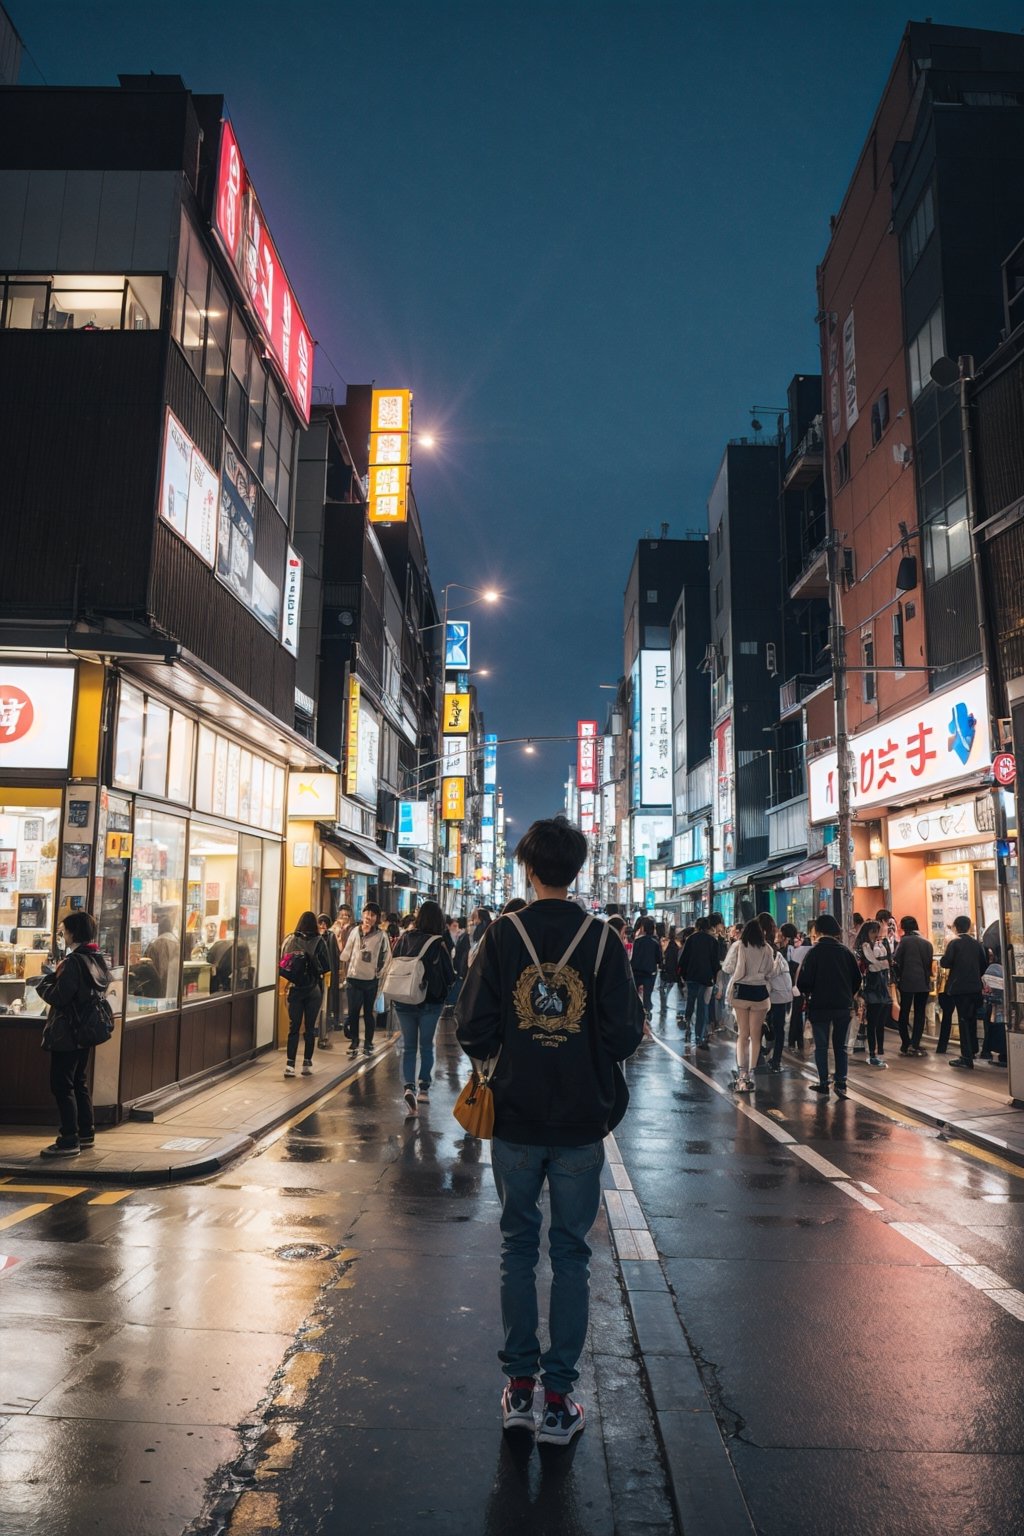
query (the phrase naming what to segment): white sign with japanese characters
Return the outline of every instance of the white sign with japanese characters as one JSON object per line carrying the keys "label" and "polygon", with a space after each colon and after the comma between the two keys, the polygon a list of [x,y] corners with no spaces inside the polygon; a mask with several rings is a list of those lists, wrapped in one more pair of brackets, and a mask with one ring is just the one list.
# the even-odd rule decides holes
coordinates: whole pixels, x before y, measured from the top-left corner
{"label": "white sign with japanese characters", "polygon": [[[984,771],[990,766],[992,751],[985,678],[981,674],[921,701],[910,710],[851,738],[851,806],[854,810],[893,803]],[[836,819],[838,811],[837,754],[833,751],[808,762],[810,821],[816,824]]]}
{"label": "white sign with japanese characters", "polygon": [[0,664],[0,772],[9,769],[68,769],[75,677],[74,667],[49,667],[9,666]]}
{"label": "white sign with japanese characters", "polygon": [[672,797],[671,776],[671,709],[670,654],[669,650],[646,650],[640,655],[640,804],[647,806],[670,805]]}

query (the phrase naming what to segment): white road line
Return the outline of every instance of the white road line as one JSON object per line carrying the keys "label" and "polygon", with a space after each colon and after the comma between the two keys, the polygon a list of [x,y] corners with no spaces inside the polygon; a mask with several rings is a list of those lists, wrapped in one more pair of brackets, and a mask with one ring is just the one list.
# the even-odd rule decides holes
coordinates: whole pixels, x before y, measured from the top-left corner
{"label": "white road line", "polygon": [[[1024,1322],[1024,1294],[969,1254],[921,1223],[898,1221],[886,1221],[889,1227],[950,1271],[983,1293],[1013,1316]],[[867,1196],[879,1193],[874,1187],[862,1181],[852,1181],[846,1173],[810,1147],[797,1143],[795,1137],[784,1131],[771,1119],[735,1097],[731,1091],[655,1036],[653,1041],[683,1067],[760,1126],[777,1141],[788,1144],[794,1156],[799,1158],[846,1195],[865,1208],[884,1217],[885,1207]],[[605,1191],[606,1198],[620,1199],[617,1191]]]}

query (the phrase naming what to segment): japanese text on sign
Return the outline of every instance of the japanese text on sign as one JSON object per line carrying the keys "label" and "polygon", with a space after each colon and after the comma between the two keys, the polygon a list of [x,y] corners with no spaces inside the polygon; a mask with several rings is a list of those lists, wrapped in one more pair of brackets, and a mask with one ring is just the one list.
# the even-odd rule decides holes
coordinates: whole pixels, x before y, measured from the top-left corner
{"label": "japanese text on sign", "polygon": [[446,693],[444,697],[444,709],[443,730],[445,734],[468,734],[470,722],[470,697],[468,693]]}
{"label": "japanese text on sign", "polygon": [[640,717],[641,739],[640,764],[641,805],[663,805],[671,802],[671,701],[669,651],[642,651],[640,659]]}
{"label": "japanese text on sign", "polygon": [[592,720],[579,720],[578,727],[577,786],[580,791],[596,789],[597,743],[597,722]]}

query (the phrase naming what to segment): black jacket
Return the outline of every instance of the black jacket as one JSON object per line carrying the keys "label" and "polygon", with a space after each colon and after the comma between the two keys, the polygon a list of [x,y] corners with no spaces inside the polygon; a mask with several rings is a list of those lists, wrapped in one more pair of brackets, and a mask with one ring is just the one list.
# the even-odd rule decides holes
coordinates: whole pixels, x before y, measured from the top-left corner
{"label": "black jacket", "polygon": [[931,986],[931,974],[934,958],[933,945],[917,931],[903,936],[896,947],[892,962],[892,970],[900,991],[908,993],[927,993]]}
{"label": "black jacket", "polygon": [[466,976],[468,968],[468,959],[471,943],[467,929],[462,929],[455,942],[453,960],[456,976],[462,978]]}
{"label": "black jacket", "polygon": [[[429,945],[423,963],[426,979],[425,1003],[436,1004],[444,1001],[455,979],[455,969],[446,938],[441,938]],[[432,936],[416,929],[403,934],[398,941],[393,952],[393,958],[419,955]]]}
{"label": "black jacket", "polygon": [[711,985],[721,967],[719,943],[715,935],[705,930],[699,930],[688,937],[682,948],[679,961],[679,974],[684,980],[700,985]]}
{"label": "black jacket", "polygon": [[982,976],[988,965],[988,955],[982,944],[971,935],[963,935],[952,941],[948,946],[940,961],[941,967],[950,971],[945,990],[950,995],[982,994]]}
{"label": "black jacket", "polygon": [[[489,1060],[501,1049],[492,1081],[495,1106],[495,1136],[524,1145],[584,1146],[601,1140],[608,1130],[616,1099],[618,1063],[633,1055],[643,1036],[643,1012],[624,949],[614,933],[607,932],[599,974],[594,978],[594,966],[604,924],[594,920],[567,964],[564,985],[551,990],[536,976],[530,956],[513,923],[505,916],[489,925],[455,1007],[457,1037],[462,1048],[475,1060]],[[545,898],[517,914],[530,937],[542,967],[555,966],[587,917],[574,902]]]}
{"label": "black jacket", "polygon": [[860,990],[862,979],[857,960],[850,950],[833,938],[822,937],[811,949],[803,961],[797,977],[796,987],[807,999],[808,1012],[812,1019],[815,1014],[852,1011],[855,997]]}
{"label": "black jacket", "polygon": [[672,939],[667,942],[662,955],[662,975],[664,984],[670,984],[676,982],[679,972],[680,947],[676,941]]}
{"label": "black jacket", "polygon": [[75,1051],[80,1048],[74,1030],[77,1008],[81,1008],[92,996],[105,996],[110,982],[110,972],[106,958],[94,944],[77,947],[68,954],[55,971],[39,977],[36,982],[37,993],[50,1007],[41,1042],[43,1048],[52,1051]]}
{"label": "black jacket", "polygon": [[662,958],[660,945],[654,935],[642,934],[634,940],[630,963],[634,975],[654,975],[660,967]]}

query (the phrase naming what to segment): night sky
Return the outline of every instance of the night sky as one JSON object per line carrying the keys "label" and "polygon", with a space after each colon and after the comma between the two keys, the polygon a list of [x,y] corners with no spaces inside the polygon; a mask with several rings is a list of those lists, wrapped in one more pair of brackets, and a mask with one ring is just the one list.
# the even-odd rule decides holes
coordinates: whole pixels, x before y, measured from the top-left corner
{"label": "night sky", "polygon": [[[792,373],[817,370],[814,273],[909,14],[898,4],[861,4],[515,3],[343,3],[177,0],[172,4],[5,1],[33,57],[23,62],[22,83],[115,85],[117,73],[179,73],[195,92],[222,92],[278,247],[318,344],[317,381],[344,395],[344,380],[414,388],[417,430],[438,433],[439,452],[418,454],[413,473],[435,583],[497,584],[506,595],[500,609],[476,607],[475,660],[493,673],[479,685],[488,728],[503,738],[573,734],[577,716],[603,716],[621,667],[621,598],[636,540],[666,521],[674,537],[705,526],[705,502],[727,438],[750,433],[750,408],[781,405]],[[512,745],[498,755],[513,837],[531,818],[558,810],[572,744],[556,741],[529,757]],[[933,21],[1019,30],[1019,4],[930,3]]]}

